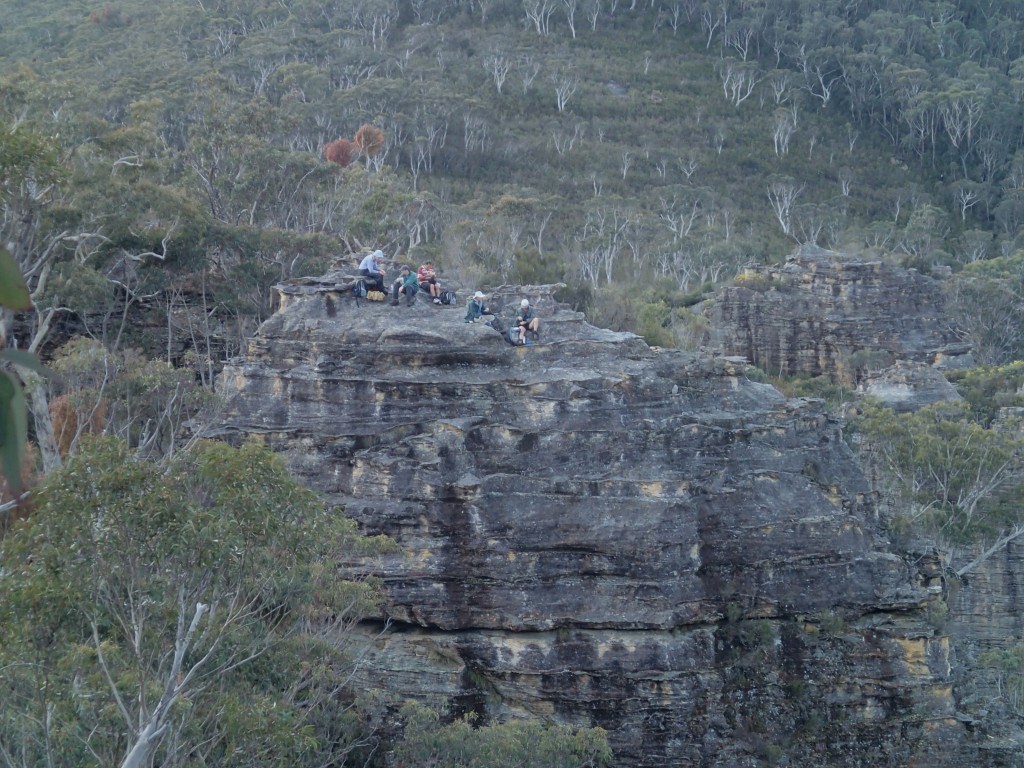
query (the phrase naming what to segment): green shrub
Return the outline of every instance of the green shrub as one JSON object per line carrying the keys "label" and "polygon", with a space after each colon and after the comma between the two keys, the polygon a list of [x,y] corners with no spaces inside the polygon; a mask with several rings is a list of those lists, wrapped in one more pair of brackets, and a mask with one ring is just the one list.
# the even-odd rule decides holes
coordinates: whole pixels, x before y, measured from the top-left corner
{"label": "green shrub", "polygon": [[640,303],[637,309],[637,332],[642,335],[647,343],[652,346],[670,347],[675,346],[673,337],[669,327],[672,317],[669,307],[662,301]]}
{"label": "green shrub", "polygon": [[949,371],[947,377],[969,404],[971,413],[976,421],[984,426],[990,425],[1000,407],[1024,406],[1024,361],[1014,361],[1006,365],[980,366],[968,369]]}
{"label": "green shrub", "polygon": [[542,254],[534,247],[516,249],[514,253],[514,261],[511,276],[514,281],[523,285],[537,285],[557,283],[563,280],[564,265],[556,255],[550,252]]}
{"label": "green shrub", "polygon": [[822,399],[830,410],[835,410],[850,400],[852,392],[849,386],[833,381],[827,376],[809,377],[805,376],[786,376],[782,377],[766,374],[765,379],[771,383],[787,397],[800,397]]}
{"label": "green shrub", "polygon": [[775,281],[768,274],[746,271],[736,277],[733,283],[735,287],[741,287],[759,293],[765,293],[770,290],[778,287]]}
{"label": "green shrub", "polygon": [[896,527],[923,531],[959,542],[978,541],[997,532],[1020,518],[1022,441],[1012,435],[983,427],[971,418],[969,406],[963,403],[937,403],[906,414],[894,413],[891,409],[866,404],[850,426],[863,435],[862,450],[884,473],[888,492],[901,504]]}
{"label": "green shrub", "polygon": [[1018,715],[1024,714],[1024,643],[1018,643],[1008,648],[988,650],[978,657],[978,666],[994,678],[994,683],[1002,698],[1014,713]]}
{"label": "green shrub", "polygon": [[1002,365],[1024,357],[1024,315],[1020,312],[1021,300],[1024,295],[1024,250],[1010,256],[980,261],[968,265],[950,281],[947,290],[949,297],[948,307],[951,315],[958,328],[965,332],[972,345],[972,352],[978,361],[985,364]]}
{"label": "green shrub", "polygon": [[[346,705],[361,706],[346,682],[355,658],[349,655],[352,623],[380,610],[382,597],[376,582],[340,579],[334,565],[343,554],[357,557],[395,550],[393,542],[360,536],[353,522],[334,512],[294,480],[281,457],[251,442],[235,449],[222,443],[199,442],[161,464],[148,461],[114,439],[87,437],[78,452],[35,491],[33,515],[11,527],[0,543],[0,669],[4,669],[4,697],[0,698],[0,743],[9,762],[25,765],[119,765],[133,747],[143,764],[242,765],[241,756],[268,755],[245,765],[278,766],[342,765],[354,742],[370,730],[353,722]],[[143,725],[155,730],[154,739],[139,738]]]}
{"label": "green shrub", "polygon": [[404,723],[404,737],[394,750],[394,764],[403,768],[426,768],[434,766],[449,768],[513,768],[528,765],[532,768],[597,768],[610,765],[612,756],[604,729],[598,728],[573,728],[569,726],[544,724],[536,721],[517,720],[475,728],[470,718],[461,718],[441,727],[439,713],[433,709],[410,702],[401,709],[401,718]]}

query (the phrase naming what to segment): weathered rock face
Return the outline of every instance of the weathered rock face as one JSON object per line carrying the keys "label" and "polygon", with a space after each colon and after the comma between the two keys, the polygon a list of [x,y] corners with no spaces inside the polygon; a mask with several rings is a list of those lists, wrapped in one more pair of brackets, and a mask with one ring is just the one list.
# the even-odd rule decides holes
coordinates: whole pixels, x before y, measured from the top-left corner
{"label": "weathered rock face", "polygon": [[864,375],[858,388],[859,393],[869,396],[897,412],[914,411],[925,406],[940,402],[961,401],[962,397],[953,385],[934,367],[910,361],[899,360],[894,365],[877,372],[869,372]]}
{"label": "weathered rock face", "polygon": [[[912,566],[885,550],[866,483],[834,423],[813,402],[789,401],[729,363],[649,348],[635,336],[596,329],[552,301],[544,288],[524,289],[542,315],[543,346],[513,348],[488,326],[463,324],[463,307],[355,305],[330,274],[289,296],[250,344],[247,356],[224,368],[227,431],[261,436],[287,455],[295,471],[367,530],[394,536],[406,552],[373,565],[387,587],[389,630],[375,638],[369,628],[364,683],[436,703],[443,696],[488,718],[530,716],[607,728],[619,766],[755,766],[785,755],[789,765],[998,765],[999,760],[981,755],[953,713],[948,641],[922,618],[941,574],[934,563]],[[491,302],[513,307],[520,292],[503,288]]]}
{"label": "weathered rock face", "polygon": [[956,338],[942,319],[945,309],[940,284],[932,278],[878,261],[867,261],[814,247],[803,247],[781,267],[749,266],[734,286],[720,292],[712,306],[712,348],[724,354],[743,357],[772,374],[826,376],[856,384],[863,370],[882,368],[898,359],[952,368],[970,363],[969,348]]}

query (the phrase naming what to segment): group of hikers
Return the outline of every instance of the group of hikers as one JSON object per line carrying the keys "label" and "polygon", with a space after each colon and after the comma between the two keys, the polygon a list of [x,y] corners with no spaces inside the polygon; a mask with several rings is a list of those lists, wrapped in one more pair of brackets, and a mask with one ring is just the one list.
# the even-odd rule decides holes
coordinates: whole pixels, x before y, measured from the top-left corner
{"label": "group of hikers", "polygon": [[[539,339],[539,319],[530,304],[529,300],[525,298],[521,300],[519,308],[516,314],[514,329],[517,337],[513,343],[524,346],[527,342],[527,334],[531,332],[534,339]],[[467,312],[464,322],[469,323],[477,322],[485,315],[494,314],[485,306],[486,295],[481,292],[477,291],[467,305]]]}
{"label": "group of hikers", "polygon": [[[416,293],[422,290],[430,295],[433,304],[441,305],[441,291],[432,262],[428,260],[423,263],[414,275],[410,265],[403,265],[400,269],[400,275],[391,285],[392,307],[400,304],[400,296],[405,295],[407,306],[412,306],[415,300]],[[373,281],[375,290],[386,294],[384,283],[386,272],[382,264],[383,252],[377,249],[362,259],[359,266],[360,275]]]}
{"label": "group of hikers", "polygon": [[[440,305],[442,291],[432,262],[427,260],[413,273],[410,264],[401,265],[399,276],[391,284],[391,306],[399,306],[401,296],[405,295],[407,307],[415,304],[416,294],[421,290],[429,294],[433,304]],[[528,299],[523,298],[516,314],[514,327],[510,333],[509,341],[519,345],[526,345],[528,333],[536,340],[539,336],[539,320]],[[385,286],[386,271],[382,265],[383,251],[376,250],[363,258],[359,265],[360,276],[374,283],[374,289],[386,295]],[[485,304],[486,295],[478,290],[468,302],[464,323],[475,323],[486,315],[494,316]],[[511,339],[514,331],[516,338]]]}

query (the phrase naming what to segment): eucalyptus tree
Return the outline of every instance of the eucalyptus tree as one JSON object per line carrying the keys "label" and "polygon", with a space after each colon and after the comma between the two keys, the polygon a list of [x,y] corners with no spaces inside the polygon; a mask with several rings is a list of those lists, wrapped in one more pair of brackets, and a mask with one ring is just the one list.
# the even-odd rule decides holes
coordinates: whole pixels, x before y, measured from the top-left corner
{"label": "eucalyptus tree", "polygon": [[591,201],[586,208],[584,220],[574,236],[574,250],[582,277],[595,289],[603,282],[608,286],[613,283],[616,272],[616,264],[620,256],[629,249],[629,242],[640,224],[640,212],[624,200]]}
{"label": "eucalyptus tree", "polygon": [[345,652],[346,629],[368,611],[377,611],[377,591],[373,583],[338,579],[330,563],[334,557],[378,552],[387,542],[360,538],[351,522],[326,510],[322,502],[292,478],[280,457],[252,444],[236,449],[217,443],[200,443],[163,466],[145,461],[117,441],[91,441],[41,488],[32,517],[12,527],[0,544],[0,668],[4,669],[5,694],[0,705],[0,761],[7,765],[166,767],[204,765],[294,766],[340,764],[362,734],[359,726],[340,733],[357,697],[344,686],[355,660]]}
{"label": "eucalyptus tree", "polygon": [[959,264],[964,265],[984,260],[993,254],[994,240],[992,233],[977,229],[970,229],[961,233],[957,239],[954,254]]}
{"label": "eucalyptus tree", "polygon": [[1024,485],[1024,443],[1015,435],[1016,429],[987,428],[973,420],[967,404],[943,402],[930,405],[911,413],[895,414],[892,410],[866,404],[852,426],[864,435],[861,452],[880,469],[884,489],[898,504],[893,530],[904,533],[925,533],[934,536],[952,551],[952,564],[958,575],[964,575],[1011,541],[1024,534],[1024,522],[1018,512]]}
{"label": "eucalyptus tree", "polygon": [[767,186],[767,195],[772,211],[784,234],[790,236],[794,235],[792,216],[795,203],[806,186],[798,183],[793,179],[788,177],[773,178]]}
{"label": "eucalyptus tree", "polygon": [[511,58],[503,53],[497,52],[485,58],[483,63],[485,71],[492,77],[497,93],[500,95],[506,79],[513,63]]}
{"label": "eucalyptus tree", "polygon": [[937,107],[947,138],[958,155],[964,179],[969,177],[967,162],[980,138],[979,126],[987,114],[989,102],[993,94],[993,87],[989,74],[972,63],[963,65],[958,76],[947,81],[937,96]]}
{"label": "eucalyptus tree", "polygon": [[539,35],[548,35],[550,31],[550,20],[557,7],[555,0],[522,0],[522,4],[528,24],[534,28],[535,32]]}
{"label": "eucalyptus tree", "polygon": [[571,68],[559,69],[552,73],[551,80],[554,85],[557,112],[561,113],[566,110],[570,99],[576,92],[580,84],[580,75]]}
{"label": "eucalyptus tree", "polygon": [[190,105],[186,157],[212,216],[223,223],[233,224],[254,219],[280,190],[268,188],[277,175],[264,172],[286,153],[275,141],[284,132],[283,117],[277,109],[264,98],[251,98],[224,77],[209,77],[193,91]]}
{"label": "eucalyptus tree", "polygon": [[[171,188],[173,174],[167,163],[168,150],[156,130],[155,116],[161,107],[157,100],[133,104],[121,126],[90,120],[63,108],[50,124],[39,119],[40,102],[46,99],[45,89],[29,95],[30,80],[22,79],[24,113],[36,117],[32,121],[9,117],[0,132],[0,177],[4,177],[2,238],[9,244],[30,291],[33,308],[18,327],[20,337],[14,340],[11,315],[4,318],[4,336],[32,353],[50,348],[58,320],[72,318],[79,328],[117,348],[126,326],[124,313],[138,297],[137,288],[150,264],[174,259],[181,238],[197,241],[197,217],[186,201]],[[21,372],[34,422],[34,439],[40,450],[43,471],[50,471],[61,462],[52,429],[47,388],[32,370]],[[112,314],[119,296],[122,308],[120,322]],[[77,140],[87,130],[91,134],[85,141]]]}
{"label": "eucalyptus tree", "polygon": [[[953,277],[948,286],[950,320],[971,344],[974,357],[981,364],[1002,365],[1024,357],[1024,254],[1019,251],[1012,255],[972,261]],[[971,243],[970,233],[965,233],[965,242]]]}

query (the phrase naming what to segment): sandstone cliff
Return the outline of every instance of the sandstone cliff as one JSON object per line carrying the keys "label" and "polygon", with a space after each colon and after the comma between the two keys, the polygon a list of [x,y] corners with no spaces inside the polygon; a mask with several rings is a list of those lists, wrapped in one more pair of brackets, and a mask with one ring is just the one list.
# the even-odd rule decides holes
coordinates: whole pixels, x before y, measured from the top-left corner
{"label": "sandstone cliff", "polygon": [[806,245],[788,258],[783,266],[749,266],[733,286],[721,291],[713,303],[711,348],[725,355],[741,356],[771,374],[825,376],[855,384],[866,370],[876,370],[898,360],[944,366],[970,364],[969,347],[960,341],[944,320],[944,301],[938,280],[879,260],[871,261]]}
{"label": "sandstone cliff", "polygon": [[750,381],[735,363],[649,348],[636,336],[592,328],[581,316],[556,304],[545,287],[498,290],[491,303],[507,308],[528,294],[543,318],[543,346],[512,348],[487,326],[464,324],[462,307],[355,305],[335,274],[285,291],[279,311],[259,329],[245,356],[226,366],[220,381],[227,433],[259,436],[287,455],[296,473],[369,531],[390,534],[405,552],[376,564],[341,563],[344,568],[374,568],[387,585],[389,629],[379,638],[369,626],[364,683],[435,703],[444,697],[487,718],[526,716],[607,728],[620,766],[1002,765],[1000,752],[983,751],[953,708],[949,640],[924,619],[940,587],[941,569],[925,559],[912,565],[887,550],[867,484],[842,438],[840,427],[813,402],[787,401],[771,387]]}

